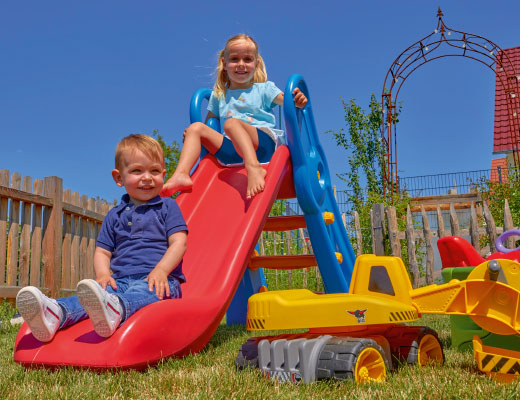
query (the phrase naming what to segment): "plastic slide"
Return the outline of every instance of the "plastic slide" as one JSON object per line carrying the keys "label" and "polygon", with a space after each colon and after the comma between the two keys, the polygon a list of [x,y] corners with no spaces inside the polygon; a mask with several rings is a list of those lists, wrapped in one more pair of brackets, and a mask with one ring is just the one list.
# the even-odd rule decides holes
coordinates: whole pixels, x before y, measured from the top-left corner
{"label": "plastic slide", "polygon": [[[183,299],[160,301],[142,309],[133,315],[108,339],[101,338],[94,331],[88,319],[58,332],[51,342],[43,344],[35,339],[26,324],[22,325],[16,339],[14,357],[15,361],[27,367],[44,367],[70,366],[95,369],[143,369],[167,357],[179,357],[201,351],[213,335],[224,315],[239,285],[242,292],[237,302],[248,297],[242,289],[241,280],[274,201],[278,198],[297,198],[304,214],[307,229],[327,293],[348,293],[355,257],[333,194],[327,161],[315,126],[308,89],[302,75],[292,75],[287,82],[284,99],[284,112],[288,146],[279,146],[268,165],[265,190],[251,200],[245,200],[247,178],[244,167],[229,168],[221,167],[211,155],[204,157],[192,176],[194,184],[192,193],[182,193],[177,200],[189,228],[188,247],[182,264],[188,282],[182,285]],[[211,92],[205,88],[195,92],[190,107],[191,122],[202,121],[201,105]],[[296,109],[291,93],[297,87],[307,95],[308,103],[304,109]],[[218,121],[210,118],[208,125],[218,130]],[[240,309],[232,319],[237,321],[245,317]],[[334,216],[325,222],[325,214]]]}
{"label": "plastic slide", "polygon": [[285,146],[280,146],[267,167],[266,185],[264,192],[250,200],[245,199],[247,179],[244,168],[222,168],[210,154],[202,160],[192,177],[194,184],[192,192],[181,194],[177,200],[185,218],[189,229],[187,252],[184,257],[183,269],[188,281],[182,287],[183,299],[160,301],[142,309],[133,315],[107,340],[97,335],[88,319],[58,332],[52,342],[42,343],[35,339],[26,324],[22,325],[15,342],[14,360],[26,367],[44,367],[70,366],[95,369],[121,368],[126,369],[143,369],[167,357],[179,357],[201,351],[211,338],[221,321],[240,281],[273,203],[277,197],[283,197],[285,188],[293,189],[289,149]]}

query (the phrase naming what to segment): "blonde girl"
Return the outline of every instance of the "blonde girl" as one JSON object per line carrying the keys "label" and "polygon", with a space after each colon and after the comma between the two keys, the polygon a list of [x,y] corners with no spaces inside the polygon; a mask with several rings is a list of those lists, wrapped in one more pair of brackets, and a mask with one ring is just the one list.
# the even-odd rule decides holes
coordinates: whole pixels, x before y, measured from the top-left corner
{"label": "blonde girl", "polygon": [[[266,172],[260,164],[269,161],[276,147],[277,137],[273,130],[275,123],[275,117],[272,111],[273,106],[283,104],[283,92],[267,79],[265,65],[259,53],[257,43],[248,35],[240,34],[228,39],[224,49],[220,51],[217,69],[217,78],[208,105],[206,121],[210,118],[219,118],[225,134],[213,130],[204,123],[195,122],[184,131],[184,143],[177,168],[173,175],[165,184],[161,195],[168,196],[178,191],[190,189],[193,184],[190,178],[189,173],[200,155],[201,144],[223,164],[234,164],[243,162],[248,176],[246,198],[250,199],[264,190]],[[307,98],[298,88],[293,93],[296,106],[302,108],[307,104]]]}

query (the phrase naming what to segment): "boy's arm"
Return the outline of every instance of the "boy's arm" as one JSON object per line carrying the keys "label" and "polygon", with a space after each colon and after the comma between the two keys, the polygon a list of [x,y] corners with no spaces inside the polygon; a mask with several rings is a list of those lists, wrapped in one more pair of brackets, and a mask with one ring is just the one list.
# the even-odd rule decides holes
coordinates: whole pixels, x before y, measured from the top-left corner
{"label": "boy's arm", "polygon": [[116,283],[110,272],[110,261],[112,256],[111,252],[103,248],[98,246],[95,250],[94,259],[94,269],[96,277],[96,280],[105,290],[108,284],[115,290],[117,287]]}
{"label": "boy's arm", "polygon": [[187,231],[178,231],[168,237],[169,247],[159,262],[150,273],[145,280],[149,282],[149,290],[152,291],[154,287],[157,297],[162,300],[165,294],[168,298],[170,295],[170,290],[168,282],[168,275],[180,262],[186,250],[187,236]]}
{"label": "boy's arm", "polygon": [[[292,93],[294,95],[294,99],[295,105],[299,108],[304,108],[308,101],[306,97],[303,93],[299,88],[295,88]],[[283,92],[279,94],[278,94],[274,100],[273,101],[276,105],[282,106],[283,104],[284,95]]]}

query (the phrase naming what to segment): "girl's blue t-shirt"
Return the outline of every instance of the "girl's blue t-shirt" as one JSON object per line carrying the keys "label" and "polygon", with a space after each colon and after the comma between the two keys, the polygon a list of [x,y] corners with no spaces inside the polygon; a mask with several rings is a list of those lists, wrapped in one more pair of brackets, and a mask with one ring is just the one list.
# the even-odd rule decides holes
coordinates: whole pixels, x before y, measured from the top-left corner
{"label": "girl's blue t-shirt", "polygon": [[272,82],[269,81],[261,83],[254,83],[249,89],[241,89],[227,90],[225,95],[218,99],[212,92],[207,109],[218,117],[222,128],[226,120],[230,118],[236,118],[248,123],[256,127],[261,127],[274,128],[276,123],[272,110],[275,105],[273,101],[282,91]]}

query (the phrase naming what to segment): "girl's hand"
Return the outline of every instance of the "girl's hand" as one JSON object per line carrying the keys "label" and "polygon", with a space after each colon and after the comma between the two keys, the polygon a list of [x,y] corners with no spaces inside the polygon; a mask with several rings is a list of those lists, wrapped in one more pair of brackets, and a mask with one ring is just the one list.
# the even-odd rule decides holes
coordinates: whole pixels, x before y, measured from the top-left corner
{"label": "girl's hand", "polygon": [[308,101],[306,97],[302,91],[298,88],[295,88],[292,93],[294,96],[294,102],[297,108],[304,108]]}
{"label": "girl's hand", "polygon": [[163,296],[170,297],[170,289],[168,279],[168,275],[162,269],[156,268],[150,272],[150,274],[144,280],[148,282],[150,291],[152,291],[155,286],[155,292],[157,297],[161,300],[165,297]]}
{"label": "girl's hand", "polygon": [[117,286],[115,281],[113,277],[112,276],[108,274],[109,275],[101,275],[96,277],[96,281],[102,288],[106,290],[107,285],[109,285],[115,290],[117,290]]}

